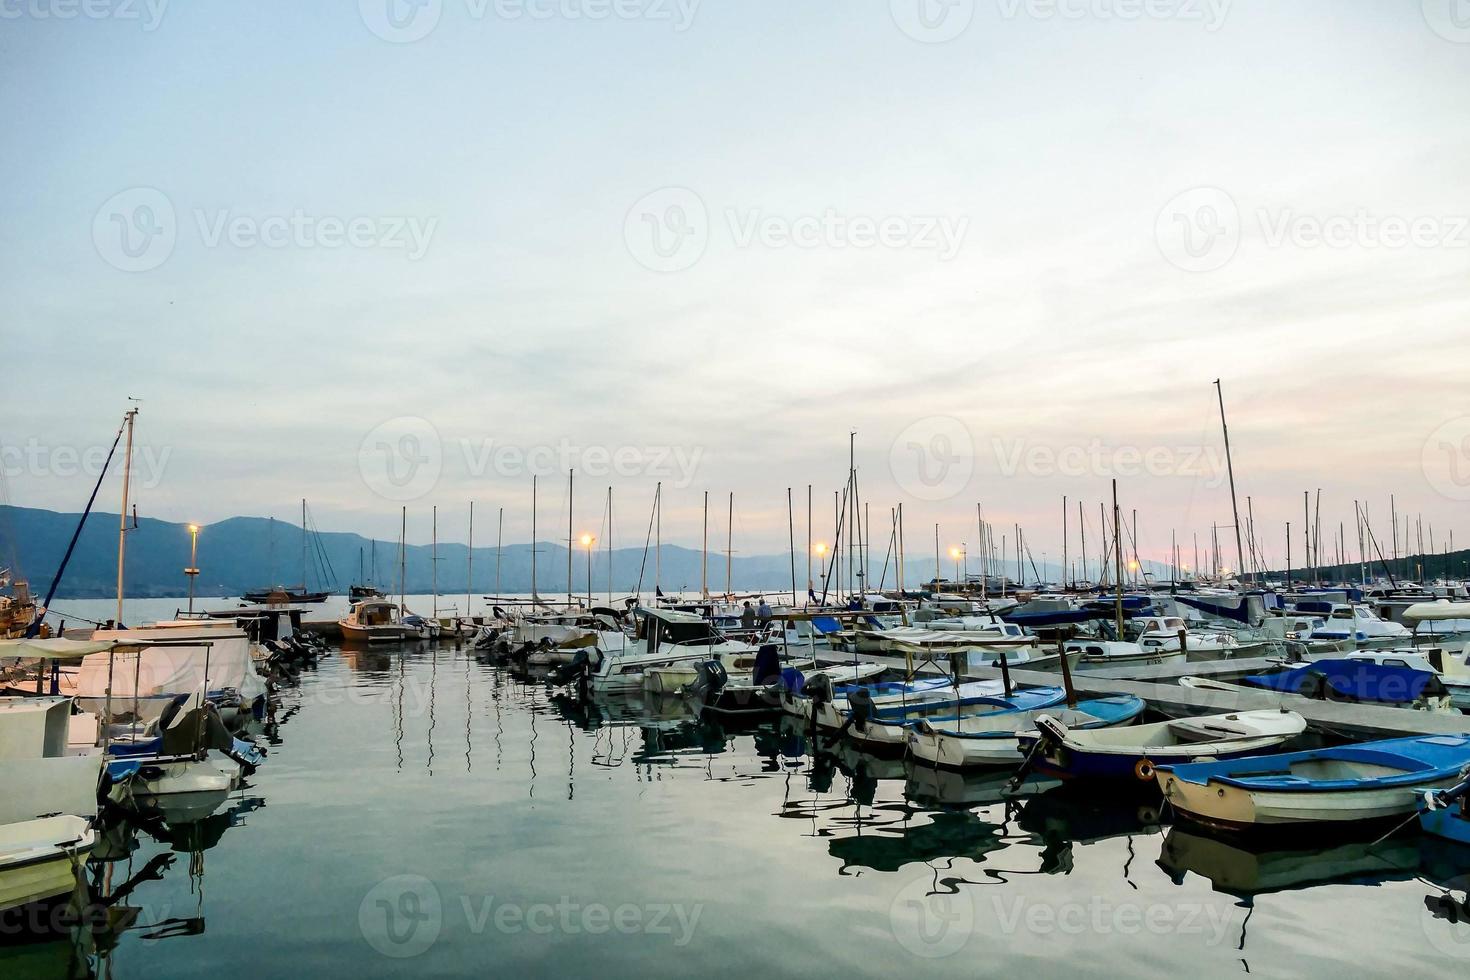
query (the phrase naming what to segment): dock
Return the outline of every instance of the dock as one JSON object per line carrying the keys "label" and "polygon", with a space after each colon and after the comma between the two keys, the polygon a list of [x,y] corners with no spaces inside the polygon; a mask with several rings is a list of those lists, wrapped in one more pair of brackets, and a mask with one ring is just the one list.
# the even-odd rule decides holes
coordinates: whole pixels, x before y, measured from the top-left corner
{"label": "dock", "polygon": [[[1413,736],[1470,734],[1470,717],[1459,713],[1431,712],[1392,707],[1310,699],[1291,694],[1243,688],[1237,691],[1196,690],[1176,684],[1181,676],[1209,676],[1224,680],[1256,672],[1280,663],[1279,659],[1245,658],[1180,664],[1140,665],[1071,671],[1073,688],[1080,697],[1098,697],[1116,694],[1135,695],[1165,715],[1180,717],[1248,710],[1290,710],[1301,714],[1315,731],[1363,740]],[[1061,686],[1061,671],[1039,671],[1010,667],[1011,683],[1021,686]],[[1000,680],[1003,674],[997,666],[966,670],[965,679]],[[904,658],[864,654],[861,659],[904,669]],[[917,673],[939,673],[939,668],[927,665]],[[850,663],[852,659],[832,657],[831,663]]]}

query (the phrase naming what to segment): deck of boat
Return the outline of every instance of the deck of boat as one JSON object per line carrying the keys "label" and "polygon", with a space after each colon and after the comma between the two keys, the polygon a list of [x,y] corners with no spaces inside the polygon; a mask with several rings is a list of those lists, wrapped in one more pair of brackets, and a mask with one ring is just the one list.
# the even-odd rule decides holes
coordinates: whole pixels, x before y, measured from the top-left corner
{"label": "deck of boat", "polygon": [[[1421,735],[1470,733],[1470,716],[1454,713],[1437,713],[1382,706],[1312,700],[1284,693],[1244,689],[1229,692],[1191,689],[1179,686],[1176,679],[1185,676],[1208,676],[1222,679],[1256,673],[1281,661],[1270,658],[1245,659],[1151,665],[1135,665],[1072,671],[1073,686],[1079,697],[1130,694],[1144,699],[1151,707],[1169,716],[1186,716],[1242,710],[1268,710],[1284,708],[1300,713],[1314,730],[1362,739],[1371,739]],[[1010,668],[1012,683],[1028,686],[1060,686],[1061,672]],[[966,679],[1001,679],[998,666],[968,669]],[[863,655],[861,659],[904,668],[904,658]],[[933,665],[918,668],[919,673],[939,672]]]}

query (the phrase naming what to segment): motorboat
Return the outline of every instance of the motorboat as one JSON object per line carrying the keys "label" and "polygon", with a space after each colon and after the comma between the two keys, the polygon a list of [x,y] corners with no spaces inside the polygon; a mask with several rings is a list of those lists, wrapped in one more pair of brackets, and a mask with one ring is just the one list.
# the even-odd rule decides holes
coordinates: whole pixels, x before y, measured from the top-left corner
{"label": "motorboat", "polygon": [[1456,712],[1449,691],[1435,672],[1382,664],[1370,659],[1336,658],[1282,666],[1280,671],[1244,677],[1237,682],[1195,677],[1180,678],[1179,685],[1193,689],[1236,693],[1243,691],[1272,692],[1309,699],[1380,705],[1436,712]]}
{"label": "motorboat", "polygon": [[338,621],[344,641],[360,643],[400,642],[407,639],[425,638],[420,630],[405,623],[398,603],[383,599],[366,599],[351,604],[348,613]]}
{"label": "motorboat", "polygon": [[597,645],[578,650],[571,662],[558,669],[551,679],[562,684],[584,679],[593,690],[603,692],[641,690],[645,685],[645,670],[664,666],[755,655],[759,648],[745,642],[730,640],[701,615],[664,608],[641,608],[634,611],[635,633],[632,638],[621,632],[600,632]]}
{"label": "motorboat", "polygon": [[[1325,615],[1325,622],[1313,630],[1308,642],[1315,648],[1340,650],[1400,644],[1410,640],[1411,631],[1402,624],[1382,619],[1374,613],[1368,605],[1360,603],[1333,603]],[[1298,611],[1322,612],[1318,609],[1305,609],[1299,604]]]}
{"label": "motorboat", "polygon": [[1020,747],[1020,734],[1035,731],[1037,717],[1046,714],[1072,730],[1081,731],[1130,725],[1141,715],[1147,704],[1141,699],[1130,694],[1080,701],[1075,707],[1049,707],[1011,713],[997,713],[967,716],[952,720],[940,717],[924,717],[913,723],[908,732],[908,752],[913,758],[928,765],[958,769],[1003,766],[1013,767],[1026,759]]}
{"label": "motorboat", "polygon": [[934,700],[912,705],[902,705],[878,708],[855,694],[848,697],[847,719],[842,729],[849,738],[868,751],[908,751],[910,730],[916,725],[931,724],[948,728],[959,728],[970,722],[992,721],[997,718],[1018,718],[1056,705],[1065,700],[1065,691],[1058,687],[1040,687],[984,696]]}
{"label": "motorboat", "polygon": [[1172,650],[1161,644],[1145,646],[1139,641],[1127,641],[1092,639],[1070,641],[1064,644],[1064,651],[1066,655],[1075,659],[1078,664],[1095,667],[1146,664],[1154,665],[1185,658],[1187,652],[1180,647],[1176,637]]}
{"label": "motorboat", "polygon": [[1470,734],[1400,738],[1297,752],[1228,760],[1159,765],[1155,777],[1167,801],[1183,816],[1208,825],[1239,829],[1263,826],[1326,824],[1358,824],[1415,814],[1426,791],[1451,789],[1463,780],[1466,767],[1470,765]]}
{"label": "motorboat", "polygon": [[1080,731],[1069,728],[1060,718],[1043,715],[1036,719],[1036,732],[1019,735],[1019,748],[1040,771],[1065,779],[1112,780],[1152,785],[1157,767],[1164,763],[1247,756],[1274,749],[1305,731],[1307,722],[1299,713],[1277,710],[1260,710],[1184,718],[1123,728],[1106,728]]}
{"label": "motorboat", "polygon": [[64,895],[77,888],[78,875],[97,839],[87,818],[69,814],[60,815],[0,824],[0,912]]}

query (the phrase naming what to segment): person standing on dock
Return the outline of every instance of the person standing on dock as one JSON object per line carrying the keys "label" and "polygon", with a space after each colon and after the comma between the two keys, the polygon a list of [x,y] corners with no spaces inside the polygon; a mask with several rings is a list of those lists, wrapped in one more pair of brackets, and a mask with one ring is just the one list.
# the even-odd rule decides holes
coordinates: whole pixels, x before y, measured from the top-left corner
{"label": "person standing on dock", "polygon": [[756,612],[749,601],[744,601],[743,608],[740,617],[741,627],[745,630],[750,630],[754,628],[756,619]]}
{"label": "person standing on dock", "polygon": [[760,627],[764,628],[770,624],[773,616],[772,610],[764,597],[761,597],[757,613]]}

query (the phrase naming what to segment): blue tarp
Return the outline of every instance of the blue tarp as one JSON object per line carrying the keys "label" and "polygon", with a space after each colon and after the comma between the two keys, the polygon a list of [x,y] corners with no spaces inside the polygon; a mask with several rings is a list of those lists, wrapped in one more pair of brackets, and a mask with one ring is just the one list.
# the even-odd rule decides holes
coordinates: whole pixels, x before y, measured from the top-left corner
{"label": "blue tarp", "polygon": [[1101,618],[1111,618],[1114,614],[1113,610],[1104,611],[1100,609],[1084,609],[1041,612],[1014,612],[1002,613],[1001,617],[1007,622],[1029,628],[1081,623]]}
{"label": "blue tarp", "polygon": [[1284,692],[1313,694],[1312,688],[1325,684],[1331,696],[1354,701],[1393,704],[1411,703],[1426,695],[1443,694],[1443,685],[1434,674],[1403,667],[1384,666],[1368,661],[1342,659],[1319,661],[1305,668],[1294,669],[1275,674],[1245,677],[1243,682],[1255,686]]}
{"label": "blue tarp", "polygon": [[840,622],[834,617],[826,616],[817,616],[812,619],[813,627],[823,635],[838,631],[842,629]]}

